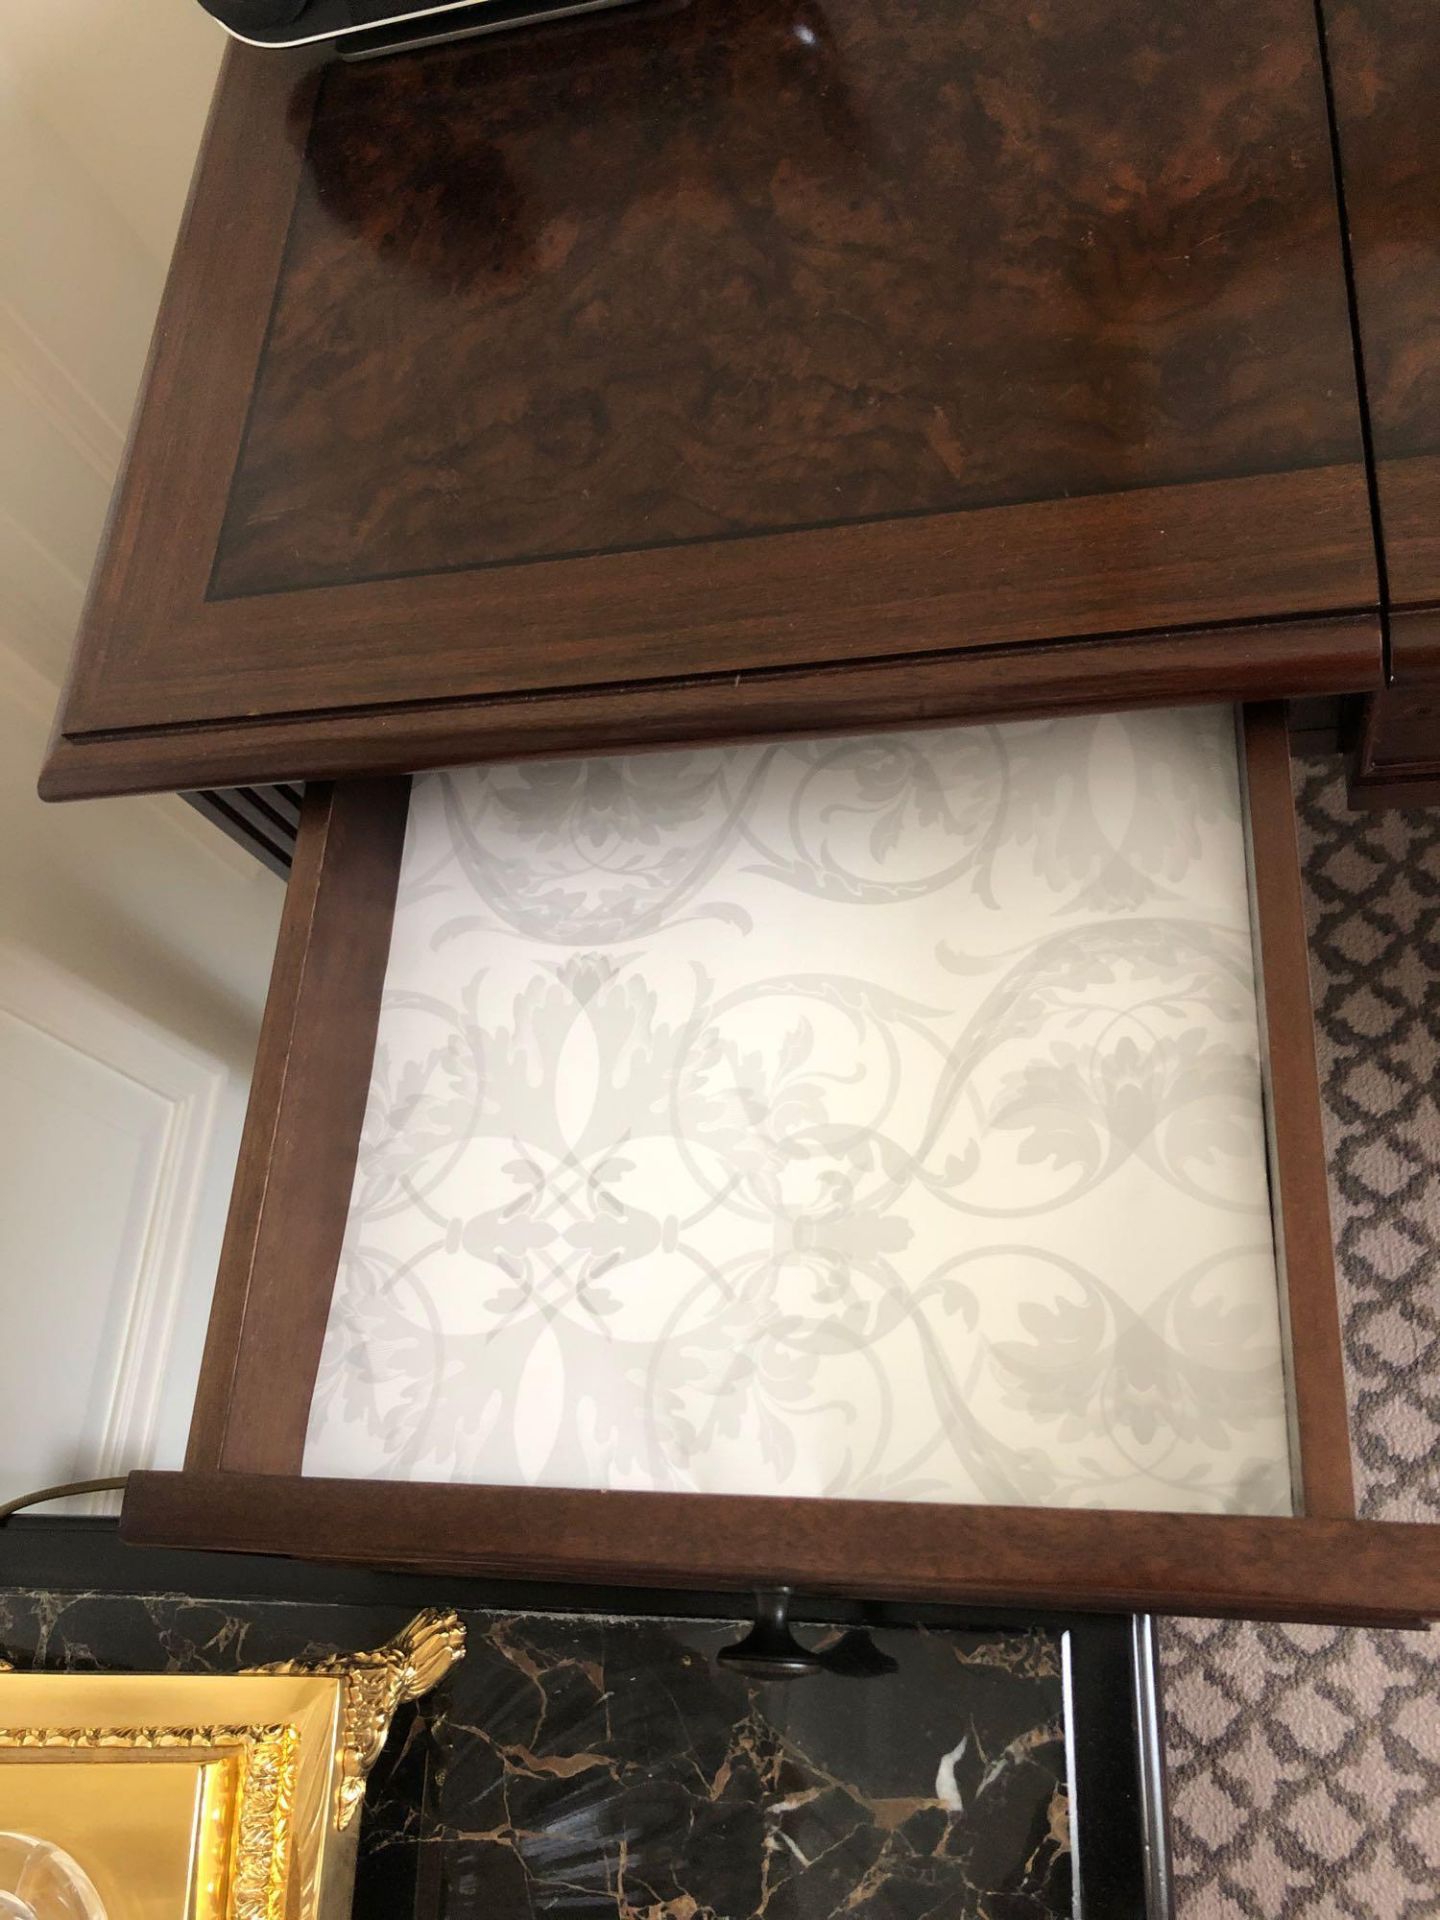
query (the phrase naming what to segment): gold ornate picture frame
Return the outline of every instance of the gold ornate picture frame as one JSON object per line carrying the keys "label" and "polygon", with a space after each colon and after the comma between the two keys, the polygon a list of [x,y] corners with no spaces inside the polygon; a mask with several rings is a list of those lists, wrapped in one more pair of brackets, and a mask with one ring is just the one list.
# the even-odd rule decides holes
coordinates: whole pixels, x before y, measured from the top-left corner
{"label": "gold ornate picture frame", "polygon": [[464,1650],[464,1630],[454,1614],[427,1612],[379,1650],[285,1663],[236,1675],[153,1675],[6,1671],[0,1674],[0,1838],[12,1878],[30,1868],[33,1886],[0,1884],[14,1911],[43,1920],[340,1920],[349,1911],[365,1782],[400,1704],[430,1691]]}

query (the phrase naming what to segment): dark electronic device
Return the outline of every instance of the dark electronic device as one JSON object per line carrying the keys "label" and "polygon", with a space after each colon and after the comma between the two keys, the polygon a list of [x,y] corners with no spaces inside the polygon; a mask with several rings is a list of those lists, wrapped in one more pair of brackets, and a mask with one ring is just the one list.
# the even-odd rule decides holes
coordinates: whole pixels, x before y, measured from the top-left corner
{"label": "dark electronic device", "polygon": [[258,47],[290,47],[330,42],[346,58],[362,58],[510,29],[535,22],[587,14],[626,4],[626,0],[200,0],[200,4],[235,37]]}

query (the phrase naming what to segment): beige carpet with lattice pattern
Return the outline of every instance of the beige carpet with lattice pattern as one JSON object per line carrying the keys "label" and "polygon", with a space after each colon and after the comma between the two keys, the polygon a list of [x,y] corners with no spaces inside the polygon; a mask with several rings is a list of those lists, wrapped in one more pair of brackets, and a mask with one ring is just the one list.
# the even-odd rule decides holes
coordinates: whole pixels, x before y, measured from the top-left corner
{"label": "beige carpet with lattice pattern", "polygon": [[[1440,811],[1350,814],[1337,766],[1318,762],[1296,769],[1317,1018],[1359,1490],[1363,1513],[1376,1518],[1440,1520],[1440,985]],[[1391,1634],[1196,1622],[1168,1622],[1162,1635],[1178,1920],[1316,1920],[1331,1916],[1401,1920],[1440,1915],[1440,1634]]]}

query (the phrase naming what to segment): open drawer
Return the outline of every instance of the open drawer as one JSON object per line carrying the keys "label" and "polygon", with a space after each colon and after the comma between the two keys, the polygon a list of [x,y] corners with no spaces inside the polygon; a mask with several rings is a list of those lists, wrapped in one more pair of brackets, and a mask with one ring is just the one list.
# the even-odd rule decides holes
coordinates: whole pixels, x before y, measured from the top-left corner
{"label": "open drawer", "polygon": [[277,957],[185,1473],[132,1476],[123,1525],[130,1539],[604,1582],[798,1588],[1001,1603],[1403,1622],[1440,1612],[1440,1530],[1355,1521],[1288,755],[1280,710],[1207,708],[539,762],[311,788]]}

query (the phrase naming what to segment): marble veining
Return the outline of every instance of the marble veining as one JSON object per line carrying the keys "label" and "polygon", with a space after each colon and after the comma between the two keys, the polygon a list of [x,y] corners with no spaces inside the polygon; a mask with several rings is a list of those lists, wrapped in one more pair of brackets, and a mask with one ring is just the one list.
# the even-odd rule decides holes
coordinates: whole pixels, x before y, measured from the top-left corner
{"label": "marble veining", "polygon": [[[511,1613],[468,1613],[469,1655],[435,1694],[402,1717],[370,1784],[355,1919],[514,1920],[561,1912],[575,1920],[833,1920],[1038,1920],[1072,1911],[1060,1642],[1052,1634],[887,1630],[875,1639],[899,1664],[897,1674],[862,1681],[826,1674],[791,1683],[752,1683],[715,1667],[713,1653],[739,1635],[740,1623]],[[384,1639],[399,1623],[394,1609],[19,1591],[0,1594],[0,1652],[23,1666],[214,1672]]]}

